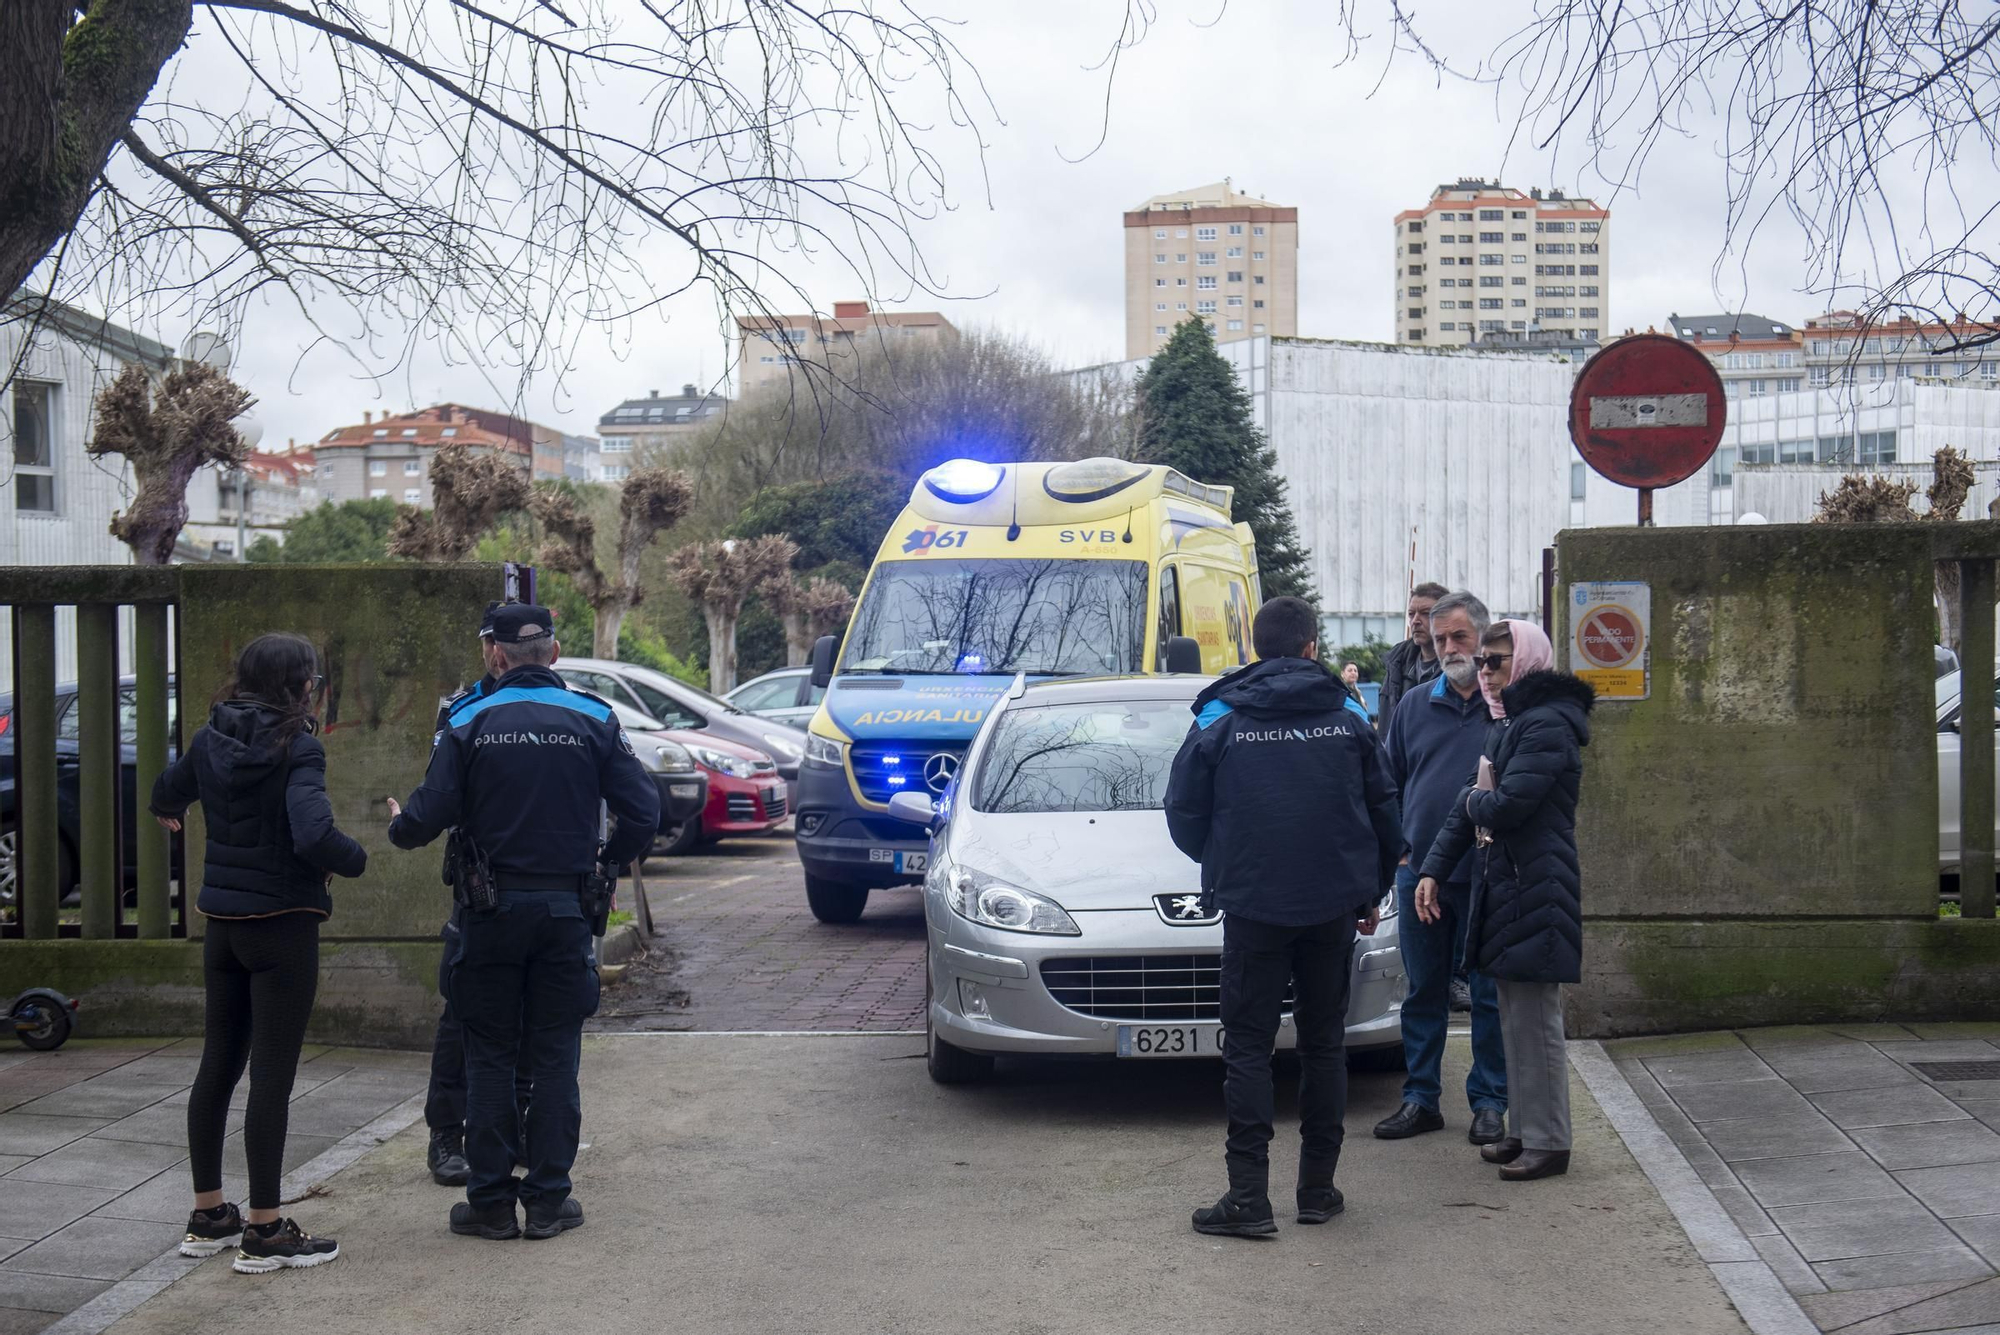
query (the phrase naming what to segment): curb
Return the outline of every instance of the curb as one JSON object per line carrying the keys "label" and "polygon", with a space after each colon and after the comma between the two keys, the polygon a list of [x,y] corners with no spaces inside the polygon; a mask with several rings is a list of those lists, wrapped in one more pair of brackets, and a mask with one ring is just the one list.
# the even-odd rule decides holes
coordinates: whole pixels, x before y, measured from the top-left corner
{"label": "curb", "polygon": [[611,929],[600,939],[597,949],[599,965],[619,965],[627,962],[643,953],[643,948],[636,926],[629,922]]}
{"label": "curb", "polygon": [[1571,1040],[1568,1045],[1570,1062],[1676,1219],[1699,1256],[1754,1335],[1819,1335],[1819,1329],[1664,1131],[1596,1040]]}

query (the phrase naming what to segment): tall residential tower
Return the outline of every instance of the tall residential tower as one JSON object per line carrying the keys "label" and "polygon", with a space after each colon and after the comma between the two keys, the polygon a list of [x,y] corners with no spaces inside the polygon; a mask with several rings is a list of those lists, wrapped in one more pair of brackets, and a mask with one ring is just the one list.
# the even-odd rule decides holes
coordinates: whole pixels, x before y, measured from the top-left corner
{"label": "tall residential tower", "polygon": [[1127,360],[1148,357],[1164,343],[1177,322],[1200,315],[1219,343],[1265,335],[1296,336],[1298,211],[1236,192],[1227,180],[1153,198],[1124,214]]}
{"label": "tall residential tower", "polygon": [[1608,210],[1587,199],[1536,188],[1525,193],[1477,177],[1437,186],[1425,207],[1401,212],[1395,219],[1394,331],[1397,343],[1458,348],[1485,340],[1598,342],[1611,323],[1609,305]]}

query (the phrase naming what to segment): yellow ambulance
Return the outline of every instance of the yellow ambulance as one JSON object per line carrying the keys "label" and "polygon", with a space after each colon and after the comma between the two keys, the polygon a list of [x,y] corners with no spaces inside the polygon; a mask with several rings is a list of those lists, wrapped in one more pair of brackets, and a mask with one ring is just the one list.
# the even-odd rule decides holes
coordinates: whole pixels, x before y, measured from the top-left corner
{"label": "yellow ambulance", "polygon": [[848,922],[860,916],[870,889],[920,881],[928,867],[925,832],[888,816],[888,801],[898,791],[944,793],[989,708],[1014,679],[1178,671],[1224,672],[1251,661],[1250,628],[1260,598],[1255,547],[1249,526],[1231,520],[1232,489],[1199,483],[1163,466],[1097,457],[1073,462],[992,464],[960,458],[925,472],[879,550],[843,639],[828,637],[814,647],[813,678],[826,692],[812,723],[796,801],[796,833],[811,909],[824,922]]}

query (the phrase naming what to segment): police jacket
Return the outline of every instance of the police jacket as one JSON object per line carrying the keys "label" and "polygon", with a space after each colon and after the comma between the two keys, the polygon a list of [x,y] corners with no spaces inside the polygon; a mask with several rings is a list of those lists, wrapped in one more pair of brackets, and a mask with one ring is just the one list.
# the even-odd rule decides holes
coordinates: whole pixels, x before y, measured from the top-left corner
{"label": "police jacket", "polygon": [[[1456,863],[1463,849],[1472,848],[1473,884],[1467,931],[1468,963],[1490,977],[1514,982],[1579,983],[1582,942],[1579,863],[1574,825],[1582,775],[1581,749],[1589,744],[1592,687],[1567,672],[1537,671],[1524,676],[1501,693],[1507,717],[1492,724],[1487,753],[1496,771],[1493,791],[1464,787],[1421,871],[1434,879]],[[1475,826],[1491,831],[1491,843],[1475,848]]]}
{"label": "police jacket", "polygon": [[1425,660],[1416,641],[1407,639],[1390,649],[1384,659],[1384,679],[1379,692],[1376,725],[1378,733],[1386,739],[1399,701],[1406,693],[1436,678],[1442,669],[1436,656]]}
{"label": "police jacket", "polygon": [[1364,710],[1351,703],[1342,683],[1317,662],[1290,657],[1257,662],[1214,683],[1197,698],[1195,724],[1174,761],[1164,808],[1174,844],[1202,865],[1202,886],[1222,912],[1273,925],[1304,926],[1364,913],[1392,881],[1402,848],[1396,792]]}
{"label": "police jacket", "polygon": [[485,854],[501,886],[544,879],[553,889],[592,870],[597,847],[600,799],[618,821],[605,854],[612,863],[627,863],[649,848],[660,818],[658,792],[637,760],[609,705],[594,696],[568,688],[550,668],[526,665],[507,673],[482,694],[461,696],[451,707],[435,739],[426,777],[389,829],[390,842],[405,850],[426,845],[448,828],[460,828]]}
{"label": "police jacket", "polygon": [[232,700],[215,705],[208,725],[196,732],[187,749],[156,780],[149,808],[156,815],[178,820],[197,799],[202,804],[206,836],[198,910],[211,917],[253,917],[300,911],[331,915],[328,874],[359,878],[366,868],[366,850],[337,828],[325,787],[325,752],[317,736],[300,731],[286,743],[278,740],[281,712],[258,701]]}

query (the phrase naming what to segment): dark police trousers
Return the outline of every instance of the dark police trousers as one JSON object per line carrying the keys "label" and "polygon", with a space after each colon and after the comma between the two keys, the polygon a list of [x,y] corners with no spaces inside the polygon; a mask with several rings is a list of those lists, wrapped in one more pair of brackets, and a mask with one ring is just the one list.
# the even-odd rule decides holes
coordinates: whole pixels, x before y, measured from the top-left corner
{"label": "dark police trousers", "polygon": [[1273,1054],[1287,983],[1293,985],[1293,1011],[1300,1076],[1301,1152],[1298,1182],[1302,1187],[1330,1185],[1339,1159],[1347,1094],[1344,1038],[1356,920],[1352,914],[1313,926],[1277,926],[1226,914],[1220,980],[1220,1011],[1225,1039],[1224,1097],[1229,1125],[1226,1152],[1231,1197],[1245,1204],[1262,1204],[1268,1190],[1268,1154],[1274,1123]]}
{"label": "dark police trousers", "polygon": [[[448,976],[450,1000],[465,1033],[467,1085],[465,1154],[470,1168],[466,1198],[477,1209],[491,1209],[516,1200],[540,1212],[554,1212],[567,1197],[580,1134],[580,1097],[577,1079],[582,1021],[596,1012],[600,985],[590,957],[591,937],[575,890],[503,891],[496,911],[461,914],[460,945]],[[517,1145],[516,1070],[524,1053],[533,1084],[526,1122],[526,1177],[517,1184],[511,1174]]]}
{"label": "dark police trousers", "polygon": [[[446,945],[439,959],[438,990],[444,1002],[434,1037],[433,1057],[424,1115],[430,1130],[461,1130],[466,1120],[466,1054],[464,1033],[451,1002],[448,980],[450,966],[457,952],[460,935],[455,916],[440,933]],[[531,1078],[524,1045],[516,1072],[517,1110],[524,1117],[531,1091]]]}

